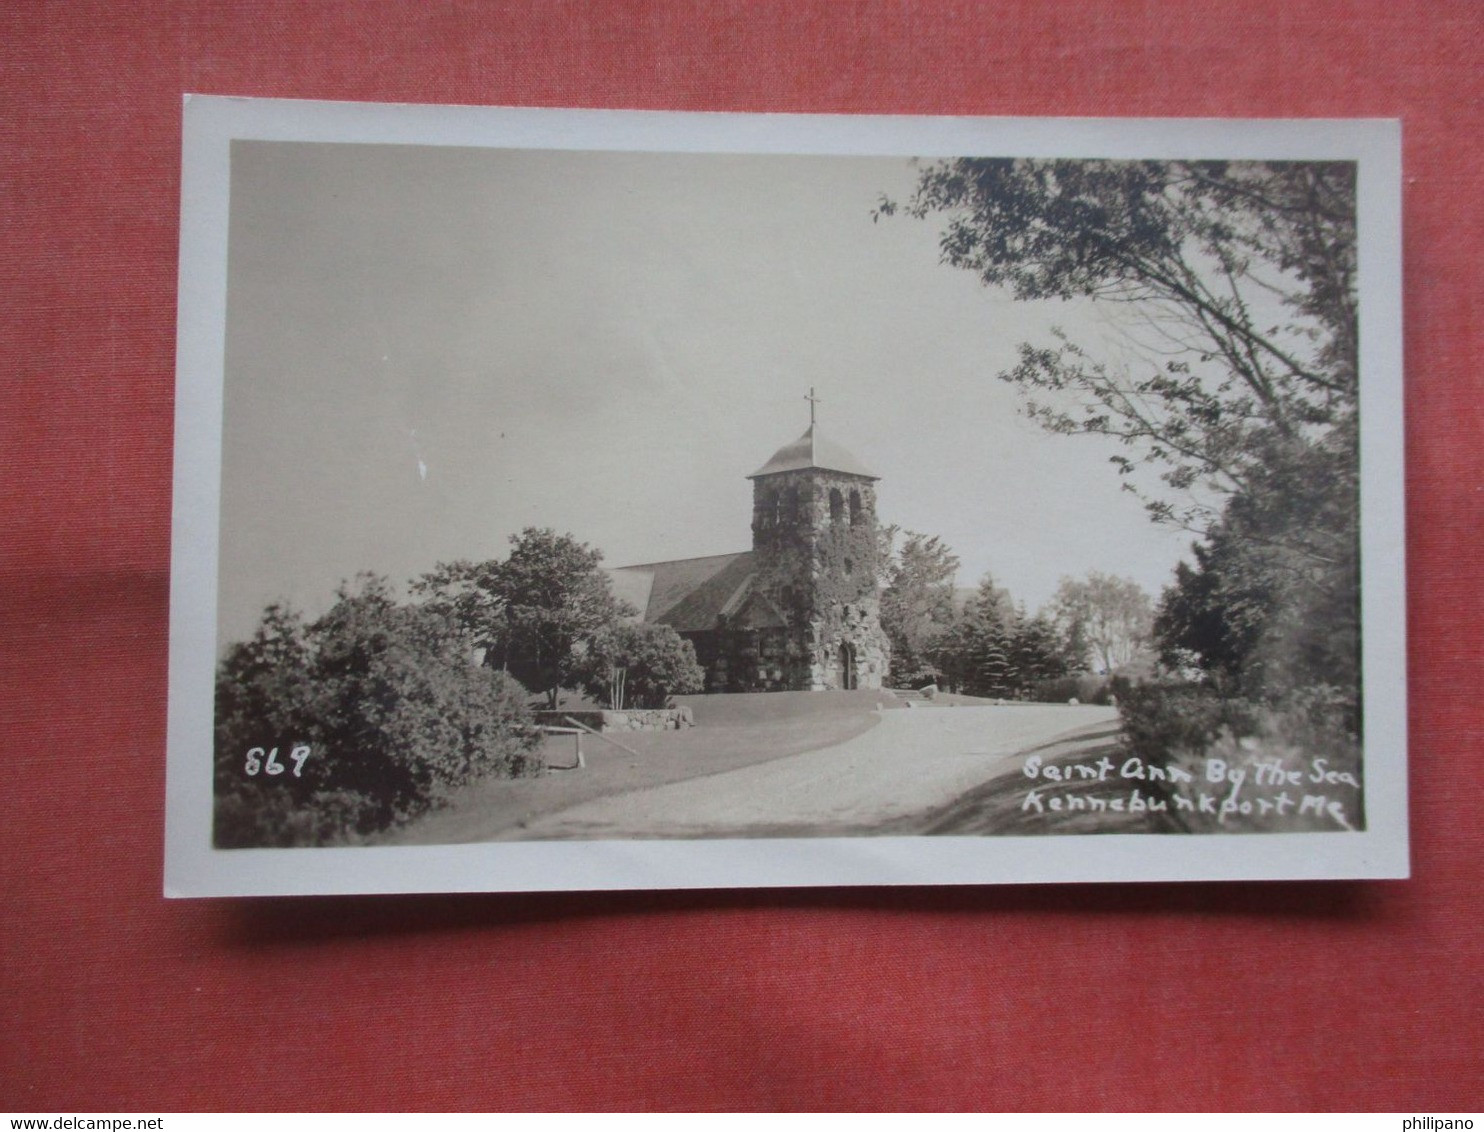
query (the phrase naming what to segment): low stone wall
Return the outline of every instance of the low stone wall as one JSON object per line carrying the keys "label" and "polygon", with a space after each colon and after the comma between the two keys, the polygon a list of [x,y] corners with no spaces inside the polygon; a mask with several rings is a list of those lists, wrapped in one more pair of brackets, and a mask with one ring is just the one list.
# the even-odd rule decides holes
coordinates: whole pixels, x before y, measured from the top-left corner
{"label": "low stone wall", "polygon": [[663,709],[632,709],[620,711],[608,710],[539,711],[535,713],[536,723],[542,726],[571,727],[573,720],[593,730],[602,732],[619,731],[652,731],[677,730],[695,726],[691,708],[683,706]]}

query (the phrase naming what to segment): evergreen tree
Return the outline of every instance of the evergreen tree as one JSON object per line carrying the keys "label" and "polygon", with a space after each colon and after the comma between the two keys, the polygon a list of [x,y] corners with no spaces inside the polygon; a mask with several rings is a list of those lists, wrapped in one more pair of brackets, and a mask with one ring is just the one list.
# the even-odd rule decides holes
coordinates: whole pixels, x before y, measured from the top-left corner
{"label": "evergreen tree", "polygon": [[1067,676],[1072,668],[1059,634],[1054,625],[1045,615],[1027,617],[1021,612],[1011,645],[1011,664],[1014,675],[1015,694],[1022,698],[1031,698],[1043,682]]}
{"label": "evergreen tree", "polygon": [[1007,591],[997,585],[991,575],[985,575],[965,608],[954,642],[958,653],[956,660],[963,690],[972,695],[1000,698],[1012,695],[1013,681],[1010,657],[1012,645],[1015,609]]}

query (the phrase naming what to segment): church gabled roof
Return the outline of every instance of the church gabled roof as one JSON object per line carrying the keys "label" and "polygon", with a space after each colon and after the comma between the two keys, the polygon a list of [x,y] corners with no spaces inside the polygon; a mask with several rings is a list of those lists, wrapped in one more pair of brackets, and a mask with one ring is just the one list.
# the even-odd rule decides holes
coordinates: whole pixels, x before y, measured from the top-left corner
{"label": "church gabled roof", "polygon": [[715,629],[720,614],[733,614],[749,595],[754,568],[752,551],[616,568],[608,571],[615,592],[637,607],[643,622],[666,624],[680,632]]}
{"label": "church gabled roof", "polygon": [[816,427],[812,424],[801,437],[779,449],[766,464],[746,478],[752,479],[783,472],[807,469],[827,470],[875,480],[880,478],[868,471],[853,455],[837,444],[816,434]]}
{"label": "church gabled roof", "polygon": [[639,609],[638,621],[667,625],[681,633],[716,630],[724,621],[728,627],[755,629],[786,626],[785,617],[772,602],[753,591],[755,569],[753,551],[608,569],[615,593]]}

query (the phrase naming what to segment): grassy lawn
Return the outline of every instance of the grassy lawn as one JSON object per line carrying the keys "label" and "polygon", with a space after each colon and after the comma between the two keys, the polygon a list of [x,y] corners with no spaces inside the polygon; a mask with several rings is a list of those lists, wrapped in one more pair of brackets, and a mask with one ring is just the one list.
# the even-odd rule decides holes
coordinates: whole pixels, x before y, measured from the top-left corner
{"label": "grassy lawn", "polygon": [[[590,734],[582,736],[585,769],[550,771],[539,779],[490,779],[472,784],[452,798],[448,805],[401,830],[386,834],[386,844],[440,844],[485,841],[541,816],[600,797],[720,773],[838,744],[862,733],[878,722],[877,706],[894,702],[888,692],[795,692],[677,697],[677,703],[691,707],[698,726],[680,732],[614,732],[610,737],[629,751]],[[570,735],[545,739],[544,753],[550,767],[570,766],[574,761],[574,743]]]}

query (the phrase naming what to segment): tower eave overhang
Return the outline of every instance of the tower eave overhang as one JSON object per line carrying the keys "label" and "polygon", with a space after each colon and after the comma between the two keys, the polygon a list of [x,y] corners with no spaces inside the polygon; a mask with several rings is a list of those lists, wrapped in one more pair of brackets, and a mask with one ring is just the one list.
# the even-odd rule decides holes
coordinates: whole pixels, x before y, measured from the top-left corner
{"label": "tower eave overhang", "polygon": [[828,471],[873,481],[881,478],[869,471],[850,453],[842,447],[815,434],[815,429],[812,425],[801,437],[778,450],[767,463],[745,478],[756,479],[791,471],[812,470]]}

